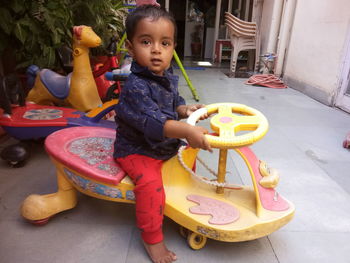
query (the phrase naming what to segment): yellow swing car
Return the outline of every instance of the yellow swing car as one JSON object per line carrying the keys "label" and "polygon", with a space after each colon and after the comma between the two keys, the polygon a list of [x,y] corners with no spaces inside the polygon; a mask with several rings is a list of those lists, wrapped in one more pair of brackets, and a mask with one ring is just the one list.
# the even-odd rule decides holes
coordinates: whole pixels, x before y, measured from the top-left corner
{"label": "yellow swing car", "polygon": [[[295,211],[294,205],[282,197],[275,189],[279,179],[277,171],[268,167],[266,163],[259,160],[247,146],[252,144],[262,138],[268,130],[268,122],[262,113],[250,107],[241,104],[229,103],[219,103],[209,105],[194,112],[188,119],[188,123],[194,125],[203,114],[214,115],[210,120],[211,127],[216,135],[206,135],[211,146],[220,150],[217,177],[215,181],[199,176],[191,169],[194,165],[199,150],[188,147],[182,147],[177,155],[165,162],[162,168],[163,180],[166,196],[165,215],[180,225],[180,233],[187,238],[188,243],[191,248],[196,250],[204,247],[208,238],[221,241],[232,242],[251,240],[265,236],[280,228],[291,220]],[[134,203],[133,184],[129,177],[122,171],[114,161],[112,156],[115,131],[107,128],[75,127],[61,130],[54,133],[47,137],[45,144],[46,149],[57,169],[58,192],[46,195],[30,195],[24,201],[21,208],[23,217],[35,224],[46,224],[50,217],[62,211],[73,208],[77,204],[76,190],[97,198],[118,202]],[[227,153],[228,149],[234,149],[244,160],[248,168],[253,182],[252,186],[237,185],[233,187],[225,182]],[[240,135],[235,134],[241,131],[250,131]]]}

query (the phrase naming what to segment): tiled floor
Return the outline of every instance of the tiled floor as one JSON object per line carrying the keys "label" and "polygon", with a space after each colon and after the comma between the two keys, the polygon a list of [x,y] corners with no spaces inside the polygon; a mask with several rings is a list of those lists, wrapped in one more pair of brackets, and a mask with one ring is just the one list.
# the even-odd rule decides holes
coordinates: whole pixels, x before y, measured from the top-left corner
{"label": "tiled floor", "polygon": [[[233,102],[245,104],[262,111],[269,121],[270,127],[269,131],[263,139],[252,146],[257,156],[279,171],[281,176],[278,191],[297,206],[294,219],[284,227],[268,236],[257,240],[237,243],[228,243],[210,240],[204,249],[197,251],[191,250],[178,232],[178,226],[169,219],[165,220],[164,227],[166,242],[178,255],[178,262],[194,263],[225,262],[266,263],[295,263],[328,262],[341,263],[350,262],[350,151],[342,148],[342,142],[350,128],[350,115],[335,108],[331,108],[321,104],[291,88],[280,90],[244,85],[244,79],[228,79],[219,67],[202,70],[191,70],[187,71],[200,97],[200,102],[207,104],[219,102]],[[40,143],[33,143],[31,159],[25,167],[14,169],[1,162],[0,167],[0,262],[9,263],[59,262],[140,263],[149,261],[140,242],[138,231],[135,227],[134,206],[130,205],[99,200],[80,194],[78,206],[72,210],[64,212],[52,218],[47,225],[40,227],[34,226],[23,220],[19,212],[20,204],[29,194],[36,193],[42,194],[55,192],[56,182],[54,168]],[[230,152],[227,164],[232,182],[250,184],[247,172],[234,154]],[[194,102],[183,78],[180,76],[180,92],[190,104]],[[216,159],[203,152],[202,157],[211,168],[216,166]],[[0,149],[14,140],[1,141]]]}

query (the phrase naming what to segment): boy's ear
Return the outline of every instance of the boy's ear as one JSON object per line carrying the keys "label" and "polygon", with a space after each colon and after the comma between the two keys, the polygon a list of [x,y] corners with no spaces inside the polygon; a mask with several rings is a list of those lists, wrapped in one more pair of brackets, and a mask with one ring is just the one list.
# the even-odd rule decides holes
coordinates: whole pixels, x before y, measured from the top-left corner
{"label": "boy's ear", "polygon": [[131,42],[129,40],[126,40],[125,44],[126,42],[126,47],[128,50],[129,55],[134,58],[133,46]]}

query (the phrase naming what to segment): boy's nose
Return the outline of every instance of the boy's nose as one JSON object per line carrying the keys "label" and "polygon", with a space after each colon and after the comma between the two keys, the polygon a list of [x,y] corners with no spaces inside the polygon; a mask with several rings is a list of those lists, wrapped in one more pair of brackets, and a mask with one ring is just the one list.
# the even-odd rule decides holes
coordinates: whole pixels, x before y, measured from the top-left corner
{"label": "boy's nose", "polygon": [[151,49],[152,53],[160,53],[160,45],[158,44],[154,44],[152,47],[152,51]]}

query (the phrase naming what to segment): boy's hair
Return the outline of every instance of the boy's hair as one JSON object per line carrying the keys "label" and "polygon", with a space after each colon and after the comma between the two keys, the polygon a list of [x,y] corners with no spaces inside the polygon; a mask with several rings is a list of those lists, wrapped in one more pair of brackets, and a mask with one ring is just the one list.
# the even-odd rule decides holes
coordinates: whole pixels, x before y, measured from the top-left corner
{"label": "boy's hair", "polygon": [[142,19],[149,18],[153,21],[155,21],[161,18],[167,19],[173,24],[174,28],[174,40],[176,43],[177,33],[177,28],[175,20],[173,16],[173,15],[157,6],[151,5],[143,5],[138,7],[134,10],[127,16],[126,23],[126,32],[128,40],[131,41],[135,33],[135,32],[137,25]]}

